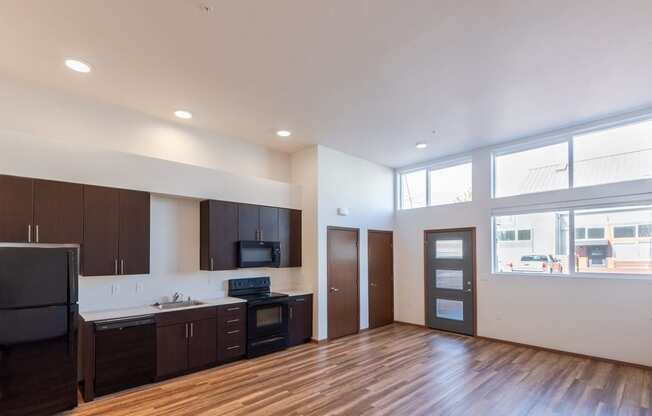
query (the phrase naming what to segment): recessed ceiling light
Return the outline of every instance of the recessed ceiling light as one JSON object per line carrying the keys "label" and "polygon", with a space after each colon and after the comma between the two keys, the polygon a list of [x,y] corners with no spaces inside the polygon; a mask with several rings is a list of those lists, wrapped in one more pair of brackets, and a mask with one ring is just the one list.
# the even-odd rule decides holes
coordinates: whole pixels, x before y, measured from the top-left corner
{"label": "recessed ceiling light", "polygon": [[87,73],[91,72],[91,66],[87,63],[79,60],[73,59],[66,59],[65,61],[65,65],[69,68],[77,72],[83,73]]}
{"label": "recessed ceiling light", "polygon": [[290,131],[286,130],[280,130],[275,133],[280,137],[287,137],[291,136],[292,133]]}
{"label": "recessed ceiling light", "polygon": [[174,112],[174,114],[175,116],[182,119],[188,119],[192,118],[192,113],[188,112],[190,111],[180,110],[178,110]]}
{"label": "recessed ceiling light", "polygon": [[420,142],[416,144],[416,148],[419,149],[424,149],[428,147],[427,143]]}

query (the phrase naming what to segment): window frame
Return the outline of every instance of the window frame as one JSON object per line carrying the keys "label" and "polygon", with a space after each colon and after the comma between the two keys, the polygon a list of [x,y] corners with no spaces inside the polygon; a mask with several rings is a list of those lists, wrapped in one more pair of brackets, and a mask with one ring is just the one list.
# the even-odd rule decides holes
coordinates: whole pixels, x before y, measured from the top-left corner
{"label": "window frame", "polygon": [[[490,213],[491,241],[491,266],[490,277],[516,277],[543,278],[547,279],[554,278],[566,279],[570,278],[577,279],[607,279],[652,281],[652,274],[620,273],[601,273],[579,272],[575,270],[575,211],[629,207],[652,206],[652,199],[631,200],[623,198],[622,203],[616,200],[606,203],[592,203],[588,202],[584,204],[557,204],[542,208],[523,208],[515,210],[503,209],[498,209]],[[542,274],[534,272],[503,272],[497,271],[497,260],[496,217],[510,215],[522,215],[562,211],[568,212],[568,228],[573,231],[568,233],[568,272],[559,274]],[[586,229],[588,238],[588,228],[599,228],[597,227],[579,227]],[[638,225],[634,225],[638,237]],[[605,239],[606,237],[606,226],[605,228]],[[643,237],[648,239],[652,237]]]}
{"label": "window frame", "polygon": [[[473,202],[473,195],[469,201],[457,202],[433,205],[431,191],[431,171],[439,170],[466,164],[470,164],[473,172],[473,161],[471,155],[465,155],[465,156],[443,159],[439,161],[416,165],[401,169],[396,171],[397,179],[398,191],[397,206],[398,210],[407,210],[431,207],[443,207],[453,205],[468,203]],[[402,182],[402,175],[411,173],[425,169],[426,177],[425,185],[426,187],[426,204],[424,207],[410,208],[402,208],[403,195]],[[471,193],[473,188],[473,173],[471,179]]]}
{"label": "window frame", "polygon": [[[576,186],[574,175],[574,143],[577,136],[606,131],[652,121],[652,115],[649,111],[642,113],[608,119],[572,128],[568,128],[556,133],[537,136],[525,141],[519,140],[507,145],[496,147],[491,153],[491,199],[502,199],[553,192],[565,191],[628,183],[643,181],[652,181],[652,178],[639,178],[589,185]],[[504,196],[496,196],[496,158],[502,156],[562,143],[567,143],[568,155],[568,188],[564,188],[553,190],[533,192]]]}
{"label": "window frame", "polygon": [[[398,191],[398,200],[397,202],[399,210],[407,210],[423,208],[428,206],[429,194],[428,184],[429,178],[429,173],[427,168],[421,167],[416,167],[411,169],[403,170],[397,173]],[[425,171],[426,177],[426,205],[423,207],[419,207],[403,208],[402,204],[403,200],[403,190],[402,183],[403,185],[402,176],[419,171]]]}

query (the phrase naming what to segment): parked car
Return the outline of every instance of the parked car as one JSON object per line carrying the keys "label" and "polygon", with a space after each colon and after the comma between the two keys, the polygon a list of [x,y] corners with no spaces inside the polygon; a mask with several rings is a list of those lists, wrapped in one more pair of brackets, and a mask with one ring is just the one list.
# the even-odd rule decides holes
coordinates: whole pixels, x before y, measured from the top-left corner
{"label": "parked car", "polygon": [[542,255],[534,254],[532,255],[525,255],[521,257],[519,262],[515,264],[508,263],[508,267],[510,267],[512,272],[522,272],[553,273],[563,273],[563,267],[560,260],[551,255]]}

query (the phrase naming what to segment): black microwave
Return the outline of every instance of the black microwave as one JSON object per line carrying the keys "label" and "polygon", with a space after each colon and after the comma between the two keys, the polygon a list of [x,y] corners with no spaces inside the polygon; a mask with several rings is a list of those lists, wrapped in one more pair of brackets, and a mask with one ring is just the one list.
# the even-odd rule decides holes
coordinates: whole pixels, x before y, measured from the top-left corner
{"label": "black microwave", "polygon": [[239,268],[264,267],[280,267],[280,256],[281,258],[280,243],[277,241],[239,241]]}

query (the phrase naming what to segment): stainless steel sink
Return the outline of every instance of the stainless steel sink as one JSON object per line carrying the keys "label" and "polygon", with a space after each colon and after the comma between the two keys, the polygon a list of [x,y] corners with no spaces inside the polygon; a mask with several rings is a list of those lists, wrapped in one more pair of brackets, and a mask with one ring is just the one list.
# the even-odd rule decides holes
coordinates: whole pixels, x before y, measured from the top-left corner
{"label": "stainless steel sink", "polygon": [[187,301],[168,302],[158,303],[151,305],[160,309],[174,309],[202,305],[205,303],[195,300],[185,300]]}

